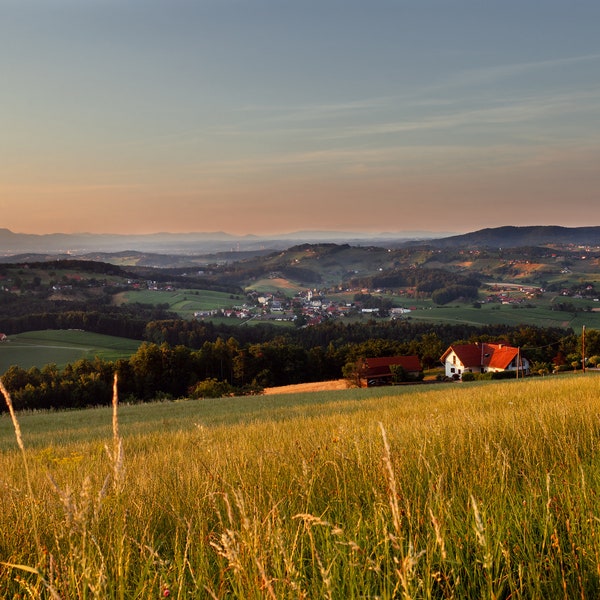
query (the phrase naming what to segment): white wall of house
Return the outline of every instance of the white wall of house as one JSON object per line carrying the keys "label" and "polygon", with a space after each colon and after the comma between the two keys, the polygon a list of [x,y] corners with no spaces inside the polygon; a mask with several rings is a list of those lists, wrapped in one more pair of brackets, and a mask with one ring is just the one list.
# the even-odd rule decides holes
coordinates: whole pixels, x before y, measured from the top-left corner
{"label": "white wall of house", "polygon": [[452,351],[446,359],[445,364],[445,376],[449,378],[454,378],[457,374],[460,378],[464,370],[464,366],[457,356],[455,352]]}

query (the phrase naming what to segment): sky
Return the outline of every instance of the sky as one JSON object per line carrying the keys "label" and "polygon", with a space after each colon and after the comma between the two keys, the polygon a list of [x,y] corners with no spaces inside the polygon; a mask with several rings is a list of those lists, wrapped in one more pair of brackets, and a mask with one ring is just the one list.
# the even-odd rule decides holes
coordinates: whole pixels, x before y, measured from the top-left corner
{"label": "sky", "polygon": [[600,1],[591,0],[0,0],[0,226],[21,233],[97,233],[214,232],[261,235],[306,230],[381,232],[429,231],[458,233],[505,225],[600,225]]}

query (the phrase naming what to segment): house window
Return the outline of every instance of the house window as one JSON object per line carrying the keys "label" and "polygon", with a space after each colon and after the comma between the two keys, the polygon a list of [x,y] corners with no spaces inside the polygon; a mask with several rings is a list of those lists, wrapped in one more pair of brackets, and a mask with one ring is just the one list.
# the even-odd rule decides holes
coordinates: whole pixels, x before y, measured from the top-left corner
{"label": "house window", "polygon": [[452,359],[453,364],[456,364],[456,355],[454,355],[453,354]]}
{"label": "house window", "polygon": [[451,373],[455,373],[455,368],[453,367],[451,367],[450,371]]}

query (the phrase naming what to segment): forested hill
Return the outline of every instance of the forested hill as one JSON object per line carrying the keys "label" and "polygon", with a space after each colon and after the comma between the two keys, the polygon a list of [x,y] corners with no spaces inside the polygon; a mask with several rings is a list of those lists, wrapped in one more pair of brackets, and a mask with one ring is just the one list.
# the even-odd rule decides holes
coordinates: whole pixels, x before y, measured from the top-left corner
{"label": "forested hill", "polygon": [[434,247],[453,248],[500,248],[538,246],[553,244],[563,245],[567,244],[582,245],[600,245],[600,226],[580,227],[542,226],[504,226],[495,228],[488,228],[461,235],[454,236],[428,241],[427,244]]}

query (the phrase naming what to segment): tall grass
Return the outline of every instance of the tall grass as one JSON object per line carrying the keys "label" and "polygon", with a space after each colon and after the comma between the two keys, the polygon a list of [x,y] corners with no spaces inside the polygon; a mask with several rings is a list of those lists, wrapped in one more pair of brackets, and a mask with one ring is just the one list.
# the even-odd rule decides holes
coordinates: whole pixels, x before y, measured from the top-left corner
{"label": "tall grass", "polygon": [[3,597],[118,598],[537,598],[594,598],[600,596],[600,409],[599,380],[591,375],[570,378],[448,386],[357,401],[338,400],[319,410],[289,411],[291,415],[226,425],[193,424],[186,429],[122,435],[115,419],[112,437],[105,440],[110,452],[95,440],[0,454],[0,485],[3,509],[0,515],[0,593]]}

